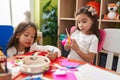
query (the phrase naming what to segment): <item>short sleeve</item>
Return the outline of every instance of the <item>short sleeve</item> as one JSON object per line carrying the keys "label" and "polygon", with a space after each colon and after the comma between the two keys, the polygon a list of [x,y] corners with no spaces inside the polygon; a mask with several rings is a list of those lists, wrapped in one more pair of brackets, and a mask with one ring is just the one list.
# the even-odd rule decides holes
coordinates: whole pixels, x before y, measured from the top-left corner
{"label": "short sleeve", "polygon": [[95,36],[93,36],[93,37],[90,44],[89,52],[98,53],[98,50],[97,52],[98,48],[98,38]]}

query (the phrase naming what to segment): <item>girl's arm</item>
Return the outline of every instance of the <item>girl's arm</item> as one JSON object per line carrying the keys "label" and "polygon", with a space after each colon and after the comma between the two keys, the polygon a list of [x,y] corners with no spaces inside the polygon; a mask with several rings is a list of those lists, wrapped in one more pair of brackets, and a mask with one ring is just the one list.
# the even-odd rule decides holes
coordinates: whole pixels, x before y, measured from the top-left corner
{"label": "girl's arm", "polygon": [[5,61],[6,57],[7,56],[0,56],[0,61]]}
{"label": "girl's arm", "polygon": [[86,54],[82,51],[80,49],[77,43],[74,39],[71,39],[71,48],[83,59],[87,62],[90,63],[92,63],[94,59],[95,55],[95,53],[90,52],[87,54]]}
{"label": "girl's arm", "polygon": [[66,51],[70,50],[71,47],[70,46],[68,42],[66,40],[65,46],[64,44],[64,48]]}
{"label": "girl's arm", "polygon": [[6,58],[6,57],[0,49],[0,61],[4,61]]}
{"label": "girl's arm", "polygon": [[18,51],[14,48],[16,47],[12,47],[8,49],[7,50],[7,57],[14,57],[14,56],[17,52]]}
{"label": "girl's arm", "polygon": [[51,60],[55,60],[58,56],[58,53],[53,51],[48,51],[47,57]]}
{"label": "girl's arm", "polygon": [[54,46],[48,45],[44,46],[40,45],[37,45],[36,43],[32,45],[30,49],[30,51],[43,51],[47,52],[53,50],[54,48],[54,52],[52,52],[56,54],[57,52],[57,56],[60,57],[61,56],[61,52],[60,49]]}

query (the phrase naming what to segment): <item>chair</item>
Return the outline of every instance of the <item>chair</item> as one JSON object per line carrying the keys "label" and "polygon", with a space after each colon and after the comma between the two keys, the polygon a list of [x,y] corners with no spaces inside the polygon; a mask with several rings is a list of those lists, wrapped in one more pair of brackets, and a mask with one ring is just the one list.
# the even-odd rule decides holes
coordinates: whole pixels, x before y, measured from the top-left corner
{"label": "chair", "polygon": [[14,30],[12,26],[10,25],[0,25],[0,47],[1,47],[4,54],[7,55],[6,52],[6,48],[9,40],[13,33],[13,29]]}
{"label": "chair", "polygon": [[38,45],[42,45],[43,40],[42,31],[41,33],[38,29],[37,34],[37,43]]}
{"label": "chair", "polygon": [[106,36],[103,47],[104,51],[107,53],[107,57],[106,66],[104,66],[108,69],[111,69],[112,67],[113,59],[116,54],[118,57],[117,67],[116,71],[119,72],[120,72],[120,45],[119,40],[120,42],[120,35],[119,37],[120,31],[120,29],[105,29],[106,35]]}
{"label": "chair", "polygon": [[70,33],[74,32],[76,28],[76,26],[72,26],[70,29]]}
{"label": "chair", "polygon": [[94,64],[99,65],[100,59],[100,51],[102,50],[104,42],[106,37],[106,33],[105,30],[101,29],[99,30],[100,36],[100,40],[98,44],[98,54],[96,56],[96,63]]}
{"label": "chair", "polygon": [[103,46],[105,40],[106,34],[105,30],[101,29],[99,30],[100,36],[100,40],[98,44],[98,52],[100,52],[102,50]]}

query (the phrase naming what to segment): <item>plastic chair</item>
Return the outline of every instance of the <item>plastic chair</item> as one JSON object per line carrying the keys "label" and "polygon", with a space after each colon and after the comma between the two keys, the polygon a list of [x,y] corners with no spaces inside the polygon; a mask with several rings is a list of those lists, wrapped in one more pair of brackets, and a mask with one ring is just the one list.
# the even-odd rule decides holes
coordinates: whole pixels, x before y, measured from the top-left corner
{"label": "plastic chair", "polygon": [[98,44],[98,52],[100,52],[102,50],[104,42],[106,37],[106,33],[105,30],[101,29],[99,30],[100,36],[100,40]]}
{"label": "plastic chair", "polygon": [[100,40],[98,44],[98,54],[96,56],[96,63],[94,64],[99,65],[100,59],[100,52],[103,48],[103,45],[106,37],[106,33],[105,30],[101,29],[99,30],[100,36]]}
{"label": "plastic chair", "polygon": [[72,26],[70,30],[70,33],[74,32],[76,28],[76,26]]}
{"label": "plastic chair", "polygon": [[42,45],[43,41],[42,31],[41,33],[38,29],[37,34],[37,43],[38,45]]}
{"label": "plastic chair", "polygon": [[116,54],[118,57],[117,67],[116,71],[119,72],[120,72],[120,45],[119,40],[120,42],[120,35],[119,37],[120,31],[120,29],[105,29],[106,35],[106,36],[103,47],[104,51],[107,53],[107,57],[106,66],[104,66],[108,69],[111,69],[112,67],[113,59]]}
{"label": "plastic chair", "polygon": [[6,49],[8,42],[13,33],[13,29],[14,30],[12,26],[10,25],[0,25],[0,46],[2,49],[3,53],[7,56]]}

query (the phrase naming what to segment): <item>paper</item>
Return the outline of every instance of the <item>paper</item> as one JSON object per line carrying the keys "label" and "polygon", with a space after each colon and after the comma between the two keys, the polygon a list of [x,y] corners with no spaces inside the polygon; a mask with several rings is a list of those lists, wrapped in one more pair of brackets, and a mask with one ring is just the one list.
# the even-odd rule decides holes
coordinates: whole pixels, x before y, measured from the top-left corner
{"label": "paper", "polygon": [[66,75],[66,71],[65,70],[61,70],[57,69],[54,73],[54,75],[57,75],[55,76],[60,75]]}
{"label": "paper", "polygon": [[75,76],[76,76],[77,80],[120,80],[120,76],[116,74],[114,74],[110,72],[106,71],[96,67],[89,64],[86,64],[80,67],[78,67],[79,72],[78,70],[78,72],[74,72]]}
{"label": "paper", "polygon": [[53,74],[53,76],[54,80],[77,80],[74,74],[75,73],[69,72],[68,72],[64,75],[57,75]]}
{"label": "paper", "polygon": [[79,63],[75,62],[61,62],[61,64],[59,65],[67,67],[65,66],[71,66],[75,67],[79,66]]}

